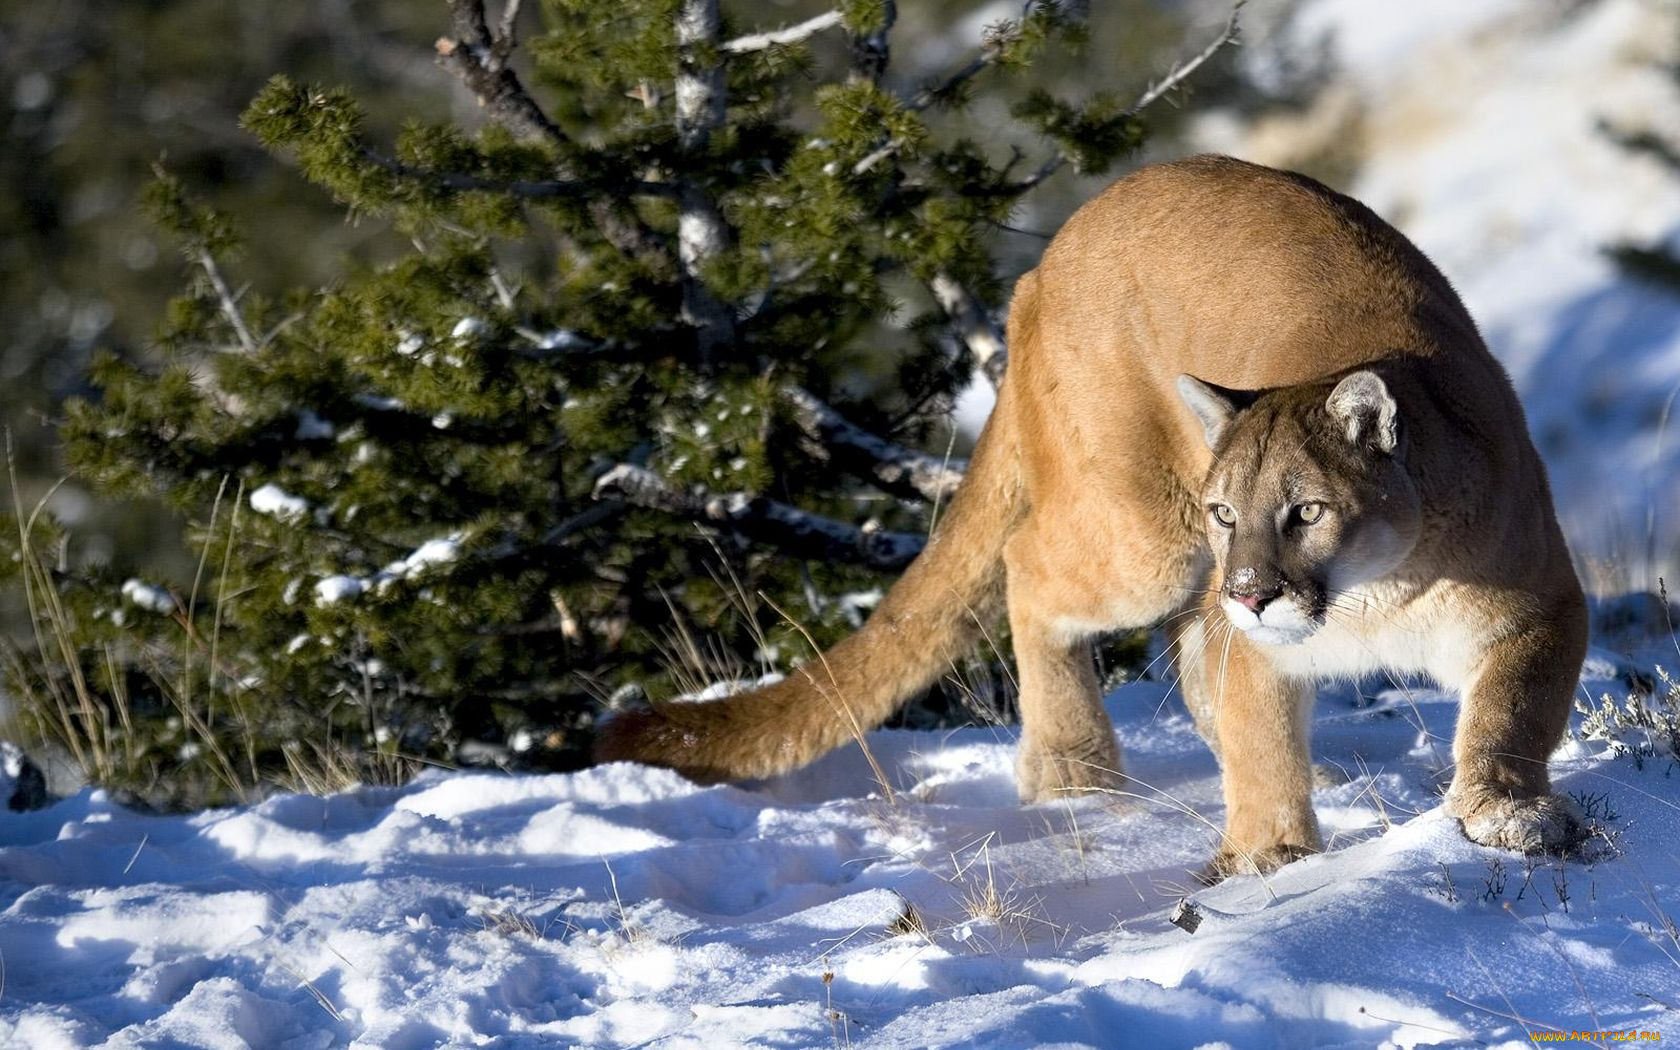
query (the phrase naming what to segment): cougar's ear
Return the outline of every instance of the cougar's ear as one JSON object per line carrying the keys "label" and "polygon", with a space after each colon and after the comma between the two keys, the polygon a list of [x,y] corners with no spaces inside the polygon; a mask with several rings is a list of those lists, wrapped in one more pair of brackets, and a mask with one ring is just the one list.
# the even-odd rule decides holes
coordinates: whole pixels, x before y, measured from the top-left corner
{"label": "cougar's ear", "polygon": [[1332,418],[1341,426],[1348,441],[1358,445],[1369,444],[1386,454],[1393,454],[1398,446],[1400,433],[1398,406],[1382,379],[1371,371],[1358,371],[1347,376],[1338,383],[1327,399],[1326,407]]}
{"label": "cougar's ear", "polygon": [[1177,380],[1177,389],[1181,398],[1202,424],[1207,445],[1214,448],[1231,420],[1241,411],[1250,406],[1259,394],[1253,392],[1230,389],[1207,383],[1187,374],[1181,374]]}

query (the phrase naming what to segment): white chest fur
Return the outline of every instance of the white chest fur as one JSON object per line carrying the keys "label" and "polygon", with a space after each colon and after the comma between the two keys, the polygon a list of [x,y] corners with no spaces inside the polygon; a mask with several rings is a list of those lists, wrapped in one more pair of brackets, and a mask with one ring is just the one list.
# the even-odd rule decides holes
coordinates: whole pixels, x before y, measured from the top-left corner
{"label": "white chest fur", "polygon": [[1462,616],[1451,615],[1449,596],[1404,594],[1397,589],[1373,583],[1338,594],[1324,626],[1306,640],[1293,645],[1261,645],[1277,669],[1290,676],[1315,679],[1355,677],[1372,672],[1425,673],[1446,688],[1461,688],[1469,679],[1483,647],[1479,631]]}

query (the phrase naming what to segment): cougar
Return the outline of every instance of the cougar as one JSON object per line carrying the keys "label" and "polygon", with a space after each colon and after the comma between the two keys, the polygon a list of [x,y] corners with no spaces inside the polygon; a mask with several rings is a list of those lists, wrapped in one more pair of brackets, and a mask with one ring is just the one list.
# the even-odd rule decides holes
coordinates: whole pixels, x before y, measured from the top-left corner
{"label": "cougar", "polygon": [[1141,169],[1078,209],[1015,288],[1008,320],[1009,368],[962,485],[929,543],[858,632],[775,684],[718,701],[625,712],[599,729],[597,759],[658,763],[705,782],[766,777],[793,769],[875,726],[940,675],[1005,599],[1018,671],[1021,726],[1016,778],[1025,802],[1125,783],[1114,730],[1101,704],[1090,645],[1098,632],[1166,624],[1187,707],[1221,764],[1227,821],[1208,877],[1272,869],[1323,846],[1310,798],[1309,717],[1317,680],[1381,671],[1424,674],[1462,695],[1447,808],[1474,842],[1529,852],[1564,848],[1582,834],[1577,807],[1551,791],[1546,761],[1563,734],[1586,644],[1586,608],[1517,396],[1450,284],[1414,245],[1363,205],[1303,176],[1211,155]]}

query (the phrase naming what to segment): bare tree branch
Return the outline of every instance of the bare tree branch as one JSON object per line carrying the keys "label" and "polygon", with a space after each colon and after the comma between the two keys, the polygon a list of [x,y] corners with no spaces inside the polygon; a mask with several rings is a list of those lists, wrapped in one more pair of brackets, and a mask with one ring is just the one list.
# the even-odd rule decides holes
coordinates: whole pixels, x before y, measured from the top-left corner
{"label": "bare tree branch", "polygon": [[[711,368],[719,351],[734,341],[734,315],[728,306],[717,299],[703,281],[703,270],[728,247],[729,230],[714,198],[695,178],[686,174],[678,178],[678,258],[683,277],[683,319],[694,327],[703,368]],[[718,0],[682,0],[676,24],[680,63],[675,85],[677,138],[684,151],[696,156],[705,152],[713,131],[724,124],[727,106],[726,74],[719,57],[721,22]]]}
{"label": "bare tree branch", "polygon": [[[1125,111],[1125,116],[1135,116],[1183,83],[1191,74],[1225,46],[1238,42],[1240,32],[1239,15],[1248,0],[1235,0],[1224,28],[1200,53],[1181,63],[1175,63],[1161,79],[1148,87]],[[1068,159],[1065,154],[1059,153],[1044,162],[1031,176],[1008,185],[1006,192],[1010,194],[1024,193],[1036,187],[1067,164]]]}
{"label": "bare tree branch", "polygon": [[845,419],[836,410],[802,387],[790,386],[782,392],[793,409],[793,418],[803,434],[807,451],[817,458],[831,460],[837,467],[868,481],[891,495],[934,502],[950,498],[962,480],[967,464],[962,460],[948,461],[893,443]]}
{"label": "bare tree branch", "polygon": [[842,23],[842,13],[837,10],[831,10],[800,23],[778,30],[767,31],[735,38],[720,45],[720,51],[731,54],[740,54],[754,52],[776,46],[785,46],[799,43],[824,30]]}
{"label": "bare tree branch", "polygon": [[[1008,362],[1004,333],[993,319],[992,313],[972,292],[946,273],[940,273],[931,281],[930,290],[950,319],[954,330],[975,356],[978,364],[995,388],[1001,381]],[[1134,116],[1170,92],[1222,48],[1238,39],[1239,15],[1247,0],[1235,0],[1225,25],[1218,35],[1194,57],[1173,67],[1162,79],[1148,88],[1126,111],[1126,115]],[[1013,196],[1030,191],[1067,164],[1067,155],[1059,153],[1044,162],[1031,176],[1007,185],[1005,192]]]}
{"label": "bare tree branch", "polygon": [[688,492],[675,490],[651,470],[630,464],[618,464],[597,480],[594,493],[596,499],[615,499],[631,505],[723,528],[749,541],[773,546],[792,556],[831,562],[848,562],[886,571],[899,571],[906,567],[926,544],[922,535],[856,527],[769,499],[740,492],[715,494],[702,489]]}
{"label": "bare tree branch", "polygon": [[496,37],[497,45],[508,54],[517,47],[517,23],[522,0],[506,0]]}
{"label": "bare tree branch", "polygon": [[925,110],[939,101],[950,97],[959,87],[994,63],[1000,53],[997,47],[988,43],[983,45],[979,54],[963,67],[949,76],[941,83],[923,88],[907,102],[907,108],[916,111]]}
{"label": "bare tree branch", "polygon": [[199,248],[197,259],[217,296],[223,314],[233,329],[242,349],[249,354],[255,354],[260,346],[253,336],[238,305],[237,300],[224,278],[215,257],[208,248]]}
{"label": "bare tree branch", "polygon": [[1006,21],[987,28],[979,49],[969,62],[949,75],[941,82],[924,87],[908,100],[907,107],[915,111],[924,110],[954,95],[961,86],[994,64],[1002,57],[1005,47],[1019,34],[1020,24],[1031,12],[1035,0],[1025,0],[1018,21]]}
{"label": "bare tree branch", "polygon": [[1239,15],[1248,0],[1234,0],[1227,21],[1220,33],[1199,53],[1188,61],[1176,65],[1157,83],[1144,92],[1126,112],[1130,115],[1135,115],[1176,87],[1226,45],[1237,40],[1240,31]]}
{"label": "bare tree branch", "polygon": [[498,32],[492,32],[486,17],[483,0],[449,0],[456,36],[440,38],[435,45],[439,63],[459,78],[497,122],[525,137],[543,138],[562,146],[568,144],[564,134],[548,117],[529,94],[507,63],[516,42],[513,25],[517,17],[518,1],[510,0]]}
{"label": "bare tree branch", "polygon": [[1000,383],[1008,363],[1004,332],[993,318],[991,313],[968,288],[947,273],[937,273],[930,283],[930,289],[950,320],[954,330],[974,355],[977,364],[995,388]]}

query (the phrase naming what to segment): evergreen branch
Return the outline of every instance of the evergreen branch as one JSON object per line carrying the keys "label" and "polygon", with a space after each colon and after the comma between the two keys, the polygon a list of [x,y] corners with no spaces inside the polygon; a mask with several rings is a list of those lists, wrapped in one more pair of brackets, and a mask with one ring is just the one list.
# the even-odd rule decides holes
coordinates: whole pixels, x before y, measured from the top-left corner
{"label": "evergreen branch", "polygon": [[623,513],[628,508],[624,503],[612,500],[601,500],[590,507],[568,518],[544,534],[541,539],[541,545],[545,547],[560,546],[572,536],[596,527]]}
{"label": "evergreen branch", "polygon": [[699,487],[686,492],[677,490],[648,468],[620,463],[601,476],[593,490],[596,499],[618,499],[633,506],[723,528],[748,541],[771,546],[791,556],[827,562],[845,562],[896,573],[906,567],[922,549],[926,540],[919,534],[892,532],[867,526],[860,528],[812,513],[770,499],[741,492],[715,494]]}
{"label": "evergreen branch", "polygon": [[946,272],[940,272],[930,281],[930,289],[949,319],[954,330],[974,355],[976,362],[995,388],[1001,383],[1007,364],[1007,352],[1004,332],[992,318],[991,311],[984,307],[970,290]]}
{"label": "evergreen branch", "polygon": [[950,497],[961,482],[967,465],[962,461],[948,462],[897,444],[868,431],[845,419],[833,408],[802,387],[790,386],[782,393],[793,409],[793,418],[803,434],[806,451],[818,459],[828,459],[843,470],[869,481],[887,493],[904,498],[937,502]]}
{"label": "evergreen branch", "polygon": [[461,80],[497,122],[525,137],[543,138],[561,147],[568,145],[565,135],[537,104],[507,63],[515,44],[512,25],[517,16],[518,0],[510,0],[499,31],[493,32],[488,24],[482,0],[449,0],[457,38],[442,37],[435,44],[438,62]]}
{"label": "evergreen branch", "polygon": [[1002,49],[989,41],[982,44],[982,50],[966,65],[952,74],[944,82],[924,88],[909,100],[906,108],[916,112],[925,110],[941,100],[950,97],[965,83],[997,61]]}
{"label": "evergreen branch", "polygon": [[504,194],[529,199],[547,199],[590,196],[609,191],[620,194],[675,198],[679,195],[675,184],[640,180],[615,180],[608,187],[593,181],[572,179],[520,180],[492,179],[466,173],[431,170],[410,165],[364,146],[360,151],[364,159],[397,177],[427,183],[435,187],[461,192],[483,192]]}
{"label": "evergreen branch", "polygon": [[[1004,58],[1010,45],[1021,35],[1021,21],[1005,21],[987,29],[977,53],[964,65],[949,75],[941,82],[925,87],[914,95],[906,104],[910,110],[919,112],[955,96],[966,83]],[[1026,0],[1022,7],[1020,19],[1026,20],[1038,0]]]}
{"label": "evergreen branch", "polygon": [[1059,152],[1042,163],[1032,175],[1004,187],[1003,194],[1009,196],[1018,196],[1035,188],[1067,164],[1068,158],[1065,153]]}
{"label": "evergreen branch", "polygon": [[867,31],[849,34],[849,40],[852,68],[848,79],[879,84],[887,69],[891,57],[889,35],[897,16],[896,0],[882,0],[882,7],[878,23]]}
{"label": "evergreen branch", "polygon": [[247,325],[236,299],[225,280],[214,256],[207,246],[198,249],[197,258],[218,298],[221,310],[232,327],[241,346],[247,354],[256,354],[258,345]]}
{"label": "evergreen branch", "polygon": [[631,201],[607,196],[601,196],[589,202],[587,209],[601,236],[619,252],[634,259],[652,273],[664,279],[674,268],[671,248],[668,238],[652,228],[637,212]]}
{"label": "evergreen branch", "polygon": [[836,9],[813,17],[801,23],[778,30],[768,31],[739,37],[720,44],[720,50],[729,54],[742,54],[767,49],[774,46],[787,46],[799,43],[824,30],[842,23],[842,13]]}

